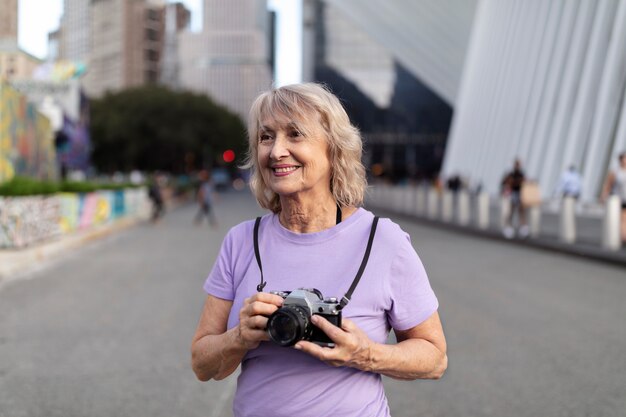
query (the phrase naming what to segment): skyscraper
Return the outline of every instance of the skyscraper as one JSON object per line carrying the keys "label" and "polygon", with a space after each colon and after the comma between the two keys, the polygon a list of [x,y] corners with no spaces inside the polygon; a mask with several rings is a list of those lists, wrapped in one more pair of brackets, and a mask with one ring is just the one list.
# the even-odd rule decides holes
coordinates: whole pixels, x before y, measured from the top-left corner
{"label": "skyscraper", "polygon": [[179,40],[180,74],[181,86],[186,89],[207,94],[215,100],[246,119],[251,102],[259,92],[270,87],[271,83],[270,71],[269,21],[266,0],[204,0],[203,30],[199,33],[181,33]]}
{"label": "skyscraper", "polygon": [[12,41],[17,43],[18,31],[18,0],[2,0],[2,5],[0,8],[0,41]]}
{"label": "skyscraper", "polygon": [[[164,49],[166,20],[166,2],[159,0],[91,0],[89,9],[86,13],[89,17],[89,39],[86,57],[88,69],[85,79],[85,90],[89,96],[98,97],[108,91],[115,91],[130,87],[159,83]],[[63,26],[63,37],[66,41],[62,49],[66,54],[61,58],[84,60],[83,48],[84,44],[83,33],[78,30],[72,33],[69,27]],[[190,13],[179,3],[175,8],[175,28],[179,30],[186,26]],[[73,43],[76,53],[71,55],[70,47]]]}

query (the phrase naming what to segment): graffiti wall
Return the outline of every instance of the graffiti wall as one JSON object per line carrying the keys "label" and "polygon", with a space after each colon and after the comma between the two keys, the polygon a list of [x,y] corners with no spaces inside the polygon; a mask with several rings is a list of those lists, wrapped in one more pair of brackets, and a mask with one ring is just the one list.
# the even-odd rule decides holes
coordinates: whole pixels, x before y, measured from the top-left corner
{"label": "graffiti wall", "polygon": [[26,97],[5,83],[0,82],[0,183],[8,180],[17,174],[42,179],[57,179],[57,166],[53,135],[49,120],[36,110],[35,106],[27,101]]}
{"label": "graffiti wall", "polygon": [[149,211],[149,202],[146,191],[142,189],[129,189],[117,191],[101,191],[86,194],[64,193],[47,197],[40,196],[32,197],[0,197],[0,247],[7,248],[21,248],[63,234],[95,227],[123,218],[147,218]]}

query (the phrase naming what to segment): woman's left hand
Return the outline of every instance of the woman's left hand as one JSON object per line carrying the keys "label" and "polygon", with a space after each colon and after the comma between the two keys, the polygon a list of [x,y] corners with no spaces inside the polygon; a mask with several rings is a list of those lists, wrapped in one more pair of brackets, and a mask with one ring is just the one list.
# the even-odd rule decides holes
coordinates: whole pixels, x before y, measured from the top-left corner
{"label": "woman's left hand", "polygon": [[365,371],[371,370],[371,351],[374,343],[368,337],[365,332],[358,328],[354,322],[348,319],[343,318],[341,328],[332,324],[324,318],[318,315],[313,315],[311,318],[313,324],[325,332],[328,336],[335,344],[334,348],[322,347],[309,341],[300,341],[294,347],[319,359],[332,366],[346,366],[356,368]]}

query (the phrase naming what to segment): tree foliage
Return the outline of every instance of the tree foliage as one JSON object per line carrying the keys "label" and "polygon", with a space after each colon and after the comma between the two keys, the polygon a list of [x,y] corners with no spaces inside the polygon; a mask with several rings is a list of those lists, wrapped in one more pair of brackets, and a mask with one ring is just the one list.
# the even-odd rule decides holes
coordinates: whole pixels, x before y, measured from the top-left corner
{"label": "tree foliage", "polygon": [[163,87],[141,87],[106,94],[103,98],[91,101],[91,138],[93,146],[92,160],[97,169],[102,172],[125,171],[136,169],[146,171],[163,170],[175,173],[181,173],[213,164],[225,149],[233,149],[239,159],[243,154],[245,147],[245,128],[240,118],[223,107],[218,105],[206,96],[187,92],[176,92]]}

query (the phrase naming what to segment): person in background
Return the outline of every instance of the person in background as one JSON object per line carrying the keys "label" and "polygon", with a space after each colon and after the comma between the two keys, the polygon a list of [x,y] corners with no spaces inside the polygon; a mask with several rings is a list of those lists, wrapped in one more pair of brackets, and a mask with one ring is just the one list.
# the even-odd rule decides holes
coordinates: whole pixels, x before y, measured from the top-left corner
{"label": "person in background", "polygon": [[[224,379],[241,366],[233,406],[234,416],[310,417],[331,416],[354,417],[386,417],[390,415],[381,375],[401,380],[441,378],[447,366],[446,343],[438,312],[439,303],[431,287],[425,270],[406,233],[389,219],[379,219],[361,206],[367,185],[365,169],[361,161],[362,139],[336,96],[318,84],[307,83],[280,87],[263,93],[253,103],[248,124],[249,146],[247,166],[252,172],[250,185],[259,204],[270,212],[264,216],[239,224],[230,230],[204,286],[208,295],[192,344],[192,367],[199,380]],[[280,308],[288,302],[274,291],[292,291],[308,287],[311,299],[317,299],[322,293],[332,305],[343,299],[342,319],[339,326],[303,307]],[[323,346],[296,335],[297,329],[328,339]],[[269,317],[280,309],[273,335],[267,330]],[[395,332],[397,343],[386,344],[390,330]]]}
{"label": "person in background", "polygon": [[618,160],[619,164],[616,170],[611,170],[607,176],[603,188],[600,201],[605,202],[610,194],[615,194],[620,198],[621,202],[620,229],[621,242],[626,243],[626,150],[618,155]]}
{"label": "person in background", "polygon": [[204,170],[200,172],[200,178],[201,182],[197,194],[197,201],[199,206],[199,210],[195,218],[195,224],[201,224],[204,217],[206,217],[210,225],[217,228],[217,220],[214,212],[215,188],[211,180],[211,176],[208,170]]}
{"label": "person in background", "polygon": [[518,232],[520,237],[527,237],[529,234],[529,228],[526,222],[526,216],[525,209],[521,200],[521,192],[523,184],[525,180],[525,174],[521,167],[521,161],[517,158],[514,162],[513,170],[506,174],[502,182],[502,186],[503,194],[509,196],[509,214],[503,232],[504,236],[508,239],[514,238],[515,233],[513,217],[517,214],[519,227]]}
{"label": "person in background", "polygon": [[567,170],[563,172],[560,178],[556,188],[556,194],[564,198],[567,197],[573,197],[574,199],[578,199],[582,190],[582,179],[580,173],[576,169],[575,165],[571,165]]}
{"label": "person in background", "polygon": [[152,208],[151,221],[155,223],[163,216],[164,212],[164,203],[162,194],[161,189],[159,183],[159,179],[158,175],[154,175],[149,182],[148,193],[149,198],[152,204]]}

